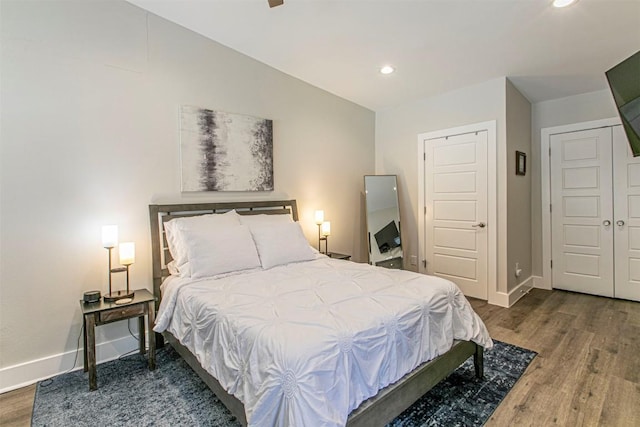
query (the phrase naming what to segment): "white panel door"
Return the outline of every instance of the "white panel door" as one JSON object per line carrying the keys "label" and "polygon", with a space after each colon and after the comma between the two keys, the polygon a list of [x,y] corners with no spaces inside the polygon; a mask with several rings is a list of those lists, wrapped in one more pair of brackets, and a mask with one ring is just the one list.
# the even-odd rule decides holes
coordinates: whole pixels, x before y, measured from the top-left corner
{"label": "white panel door", "polygon": [[487,223],[487,131],[479,132],[425,141],[426,162],[425,167],[425,252],[427,263],[427,273],[449,279],[458,285],[465,295],[487,300],[488,288],[487,276],[488,260],[488,246],[487,227],[495,226]]}
{"label": "white panel door", "polygon": [[618,298],[640,301],[640,157],[633,157],[621,125],[613,128],[614,184],[614,218],[613,230],[615,245],[615,285],[614,295]]}
{"label": "white panel door", "polygon": [[553,287],[568,290],[612,297],[614,274],[613,238],[612,167],[612,140],[610,128],[596,129],[552,135],[550,142],[551,154],[550,161],[551,177],[552,273]]}

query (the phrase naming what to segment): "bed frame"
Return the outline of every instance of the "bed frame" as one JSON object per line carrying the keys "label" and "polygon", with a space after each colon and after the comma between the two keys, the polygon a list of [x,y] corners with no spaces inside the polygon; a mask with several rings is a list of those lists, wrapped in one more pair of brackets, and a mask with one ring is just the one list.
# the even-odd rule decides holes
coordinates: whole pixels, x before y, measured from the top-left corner
{"label": "bed frame", "polygon": [[[469,341],[456,341],[448,352],[420,366],[397,382],[379,391],[377,395],[365,401],[348,416],[347,427],[384,426],[396,417],[473,355],[476,377],[483,378],[483,347]],[[233,209],[242,215],[269,214],[291,214],[294,220],[298,220],[297,204],[295,200],[267,201],[179,204],[149,205],[152,248],[153,290],[156,301],[156,312],[159,307],[161,298],[160,285],[169,274],[166,265],[171,259],[164,232],[164,223],[174,218],[212,213],[223,213]],[[168,332],[156,335],[156,342],[159,348],[163,345],[165,338],[240,422],[243,426],[247,425],[243,403],[224,390],[218,381],[201,366],[194,355]]]}

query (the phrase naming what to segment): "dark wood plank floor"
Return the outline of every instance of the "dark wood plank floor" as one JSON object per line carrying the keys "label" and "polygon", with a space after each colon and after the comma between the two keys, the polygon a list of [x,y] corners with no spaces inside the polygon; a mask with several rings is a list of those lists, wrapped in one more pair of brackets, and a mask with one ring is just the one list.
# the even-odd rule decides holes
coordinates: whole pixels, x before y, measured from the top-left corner
{"label": "dark wood plank floor", "polygon": [[[510,309],[493,306],[479,300],[471,299],[472,306],[485,322],[493,338],[534,350],[539,353],[523,376],[488,421],[487,426],[640,426],[640,303],[598,297],[560,291],[546,291],[534,289]],[[30,426],[35,386],[31,386],[0,395],[0,426]]]}

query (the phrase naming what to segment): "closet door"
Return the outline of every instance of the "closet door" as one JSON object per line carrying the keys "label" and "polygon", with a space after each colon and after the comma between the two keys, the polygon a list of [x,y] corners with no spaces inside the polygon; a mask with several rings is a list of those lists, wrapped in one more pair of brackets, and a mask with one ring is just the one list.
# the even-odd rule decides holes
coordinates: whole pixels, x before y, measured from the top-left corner
{"label": "closet door", "polygon": [[612,133],[610,128],[602,128],[552,135],[550,142],[551,154],[550,161],[551,171],[552,281],[555,288],[611,297],[614,295],[613,230],[612,169]]}
{"label": "closet door", "polygon": [[613,229],[615,248],[615,297],[625,299],[640,301],[640,157],[633,157],[623,130],[622,126],[613,126],[613,133],[614,206]]}

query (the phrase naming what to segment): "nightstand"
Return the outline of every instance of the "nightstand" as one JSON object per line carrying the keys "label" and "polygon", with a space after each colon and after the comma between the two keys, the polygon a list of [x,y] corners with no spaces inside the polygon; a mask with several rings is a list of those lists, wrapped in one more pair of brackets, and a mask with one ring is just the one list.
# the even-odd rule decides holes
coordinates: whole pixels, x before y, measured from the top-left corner
{"label": "nightstand", "polygon": [[403,261],[402,257],[397,257],[385,260],[376,262],[375,265],[381,267],[392,269],[402,269],[403,267]]}
{"label": "nightstand", "polygon": [[344,254],[332,252],[328,252],[326,255],[330,257],[330,258],[346,260],[350,260],[351,256],[351,255]]}
{"label": "nightstand", "polygon": [[85,303],[80,299],[80,303],[83,316],[84,334],[84,371],[89,373],[89,390],[97,390],[97,384],[95,341],[95,327],[117,321],[138,318],[139,340],[139,348],[140,354],[145,354],[145,325],[144,318],[146,314],[149,339],[148,362],[149,370],[155,370],[155,335],[152,330],[155,320],[155,298],[148,290],[144,289],[134,290],[135,294],[131,302],[123,304],[101,301],[93,303]]}

